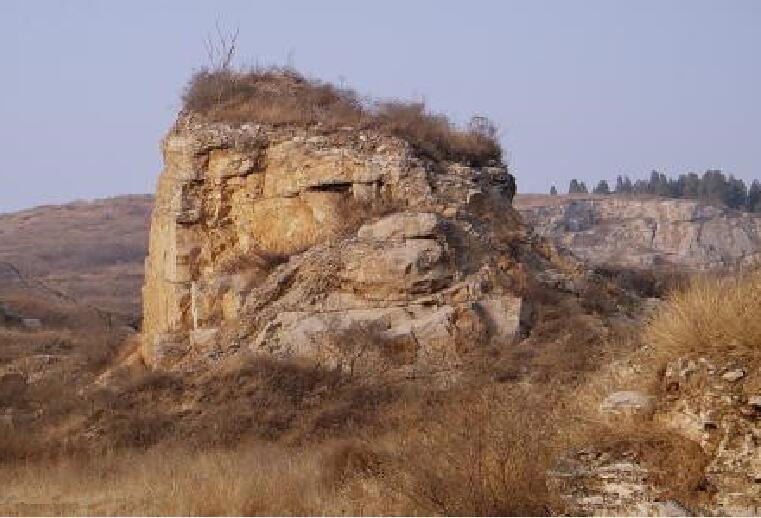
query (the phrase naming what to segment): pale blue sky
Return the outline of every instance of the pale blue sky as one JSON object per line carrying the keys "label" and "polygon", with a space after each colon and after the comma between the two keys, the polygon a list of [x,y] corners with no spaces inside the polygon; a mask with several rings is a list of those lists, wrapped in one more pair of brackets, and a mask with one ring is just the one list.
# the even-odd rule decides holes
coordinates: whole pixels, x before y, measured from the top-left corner
{"label": "pale blue sky", "polygon": [[175,115],[182,86],[193,69],[204,63],[203,39],[217,22],[240,28],[240,57],[254,63],[285,63],[290,54],[295,65],[307,74],[333,81],[343,80],[363,93],[386,97],[423,96],[432,108],[464,121],[473,113],[488,115],[500,125],[508,157],[522,192],[546,192],[554,181],[564,191],[571,176],[589,181],[622,173],[645,176],[654,167],[672,173],[719,167],[747,180],[761,175],[761,1],[644,0],[456,2],[375,1],[265,2],[243,1],[1,1],[0,15],[0,212],[41,204],[127,193],[152,192],[161,165],[157,142]]}

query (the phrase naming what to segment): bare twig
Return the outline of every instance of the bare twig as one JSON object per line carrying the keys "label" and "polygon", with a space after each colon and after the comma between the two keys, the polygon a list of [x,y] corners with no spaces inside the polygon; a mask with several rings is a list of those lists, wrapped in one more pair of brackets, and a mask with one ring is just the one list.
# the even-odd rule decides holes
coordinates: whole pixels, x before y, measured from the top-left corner
{"label": "bare twig", "polygon": [[237,42],[240,30],[238,27],[233,31],[223,28],[218,21],[215,27],[216,31],[214,35],[207,36],[204,41],[204,45],[209,63],[209,68],[213,71],[226,71],[230,70],[237,48]]}

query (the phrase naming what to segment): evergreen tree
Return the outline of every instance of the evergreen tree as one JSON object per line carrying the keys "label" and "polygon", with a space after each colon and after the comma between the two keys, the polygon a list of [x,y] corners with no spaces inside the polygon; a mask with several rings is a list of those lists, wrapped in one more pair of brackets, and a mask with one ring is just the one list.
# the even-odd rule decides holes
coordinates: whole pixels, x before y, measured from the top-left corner
{"label": "evergreen tree", "polygon": [[681,198],[696,199],[700,196],[700,187],[701,179],[695,172],[691,172],[686,175],[683,174],[679,176],[678,183],[679,187],[677,195]]}
{"label": "evergreen tree", "polygon": [[655,195],[659,196],[668,197],[671,195],[671,191],[669,187],[669,183],[666,175],[657,171],[653,170],[651,173],[650,183],[648,188],[648,192]]}
{"label": "evergreen tree", "polygon": [[585,182],[575,179],[571,179],[569,186],[569,194],[584,194],[589,193]]}
{"label": "evergreen tree", "polygon": [[623,194],[629,194],[633,193],[634,189],[632,182],[629,176],[627,175],[622,178],[619,186],[618,179],[617,182],[616,193]]}
{"label": "evergreen tree", "polygon": [[727,182],[722,172],[718,170],[709,170],[704,173],[700,183],[699,194],[699,199],[712,204],[725,204],[727,199]]}
{"label": "evergreen tree", "polygon": [[623,181],[623,177],[619,174],[616,179],[616,183],[614,191],[615,193],[619,194],[623,193],[624,185]]}
{"label": "evergreen tree", "polygon": [[634,182],[632,192],[636,194],[650,194],[650,184],[648,180],[639,179]]}
{"label": "evergreen tree", "polygon": [[606,180],[600,180],[597,185],[594,189],[593,192],[596,194],[602,194],[606,195],[611,193],[609,186]]}
{"label": "evergreen tree", "polygon": [[751,184],[748,190],[748,194],[746,200],[746,209],[751,212],[761,212],[761,184],[758,180],[754,180]]}
{"label": "evergreen tree", "polygon": [[748,193],[746,185],[741,179],[737,179],[732,175],[730,175],[727,180],[725,202],[727,206],[736,209],[744,209],[747,204]]}
{"label": "evergreen tree", "polygon": [[[693,172],[679,175],[675,178],[669,178],[663,173],[653,170],[647,180],[641,179],[632,182],[628,176],[622,175],[617,175],[614,192],[618,194],[647,194],[680,199],[692,199],[701,200],[707,203],[726,206],[731,208],[756,212],[761,212],[761,181],[756,180],[749,186],[741,179],[736,178],[732,175],[726,176],[721,170],[708,170],[701,176]],[[603,180],[594,188],[594,193],[604,193],[606,185]],[[574,184],[575,192],[582,192],[582,184]]]}
{"label": "evergreen tree", "polygon": [[550,195],[555,196],[558,194],[557,190],[554,184],[553,184],[550,189]]}

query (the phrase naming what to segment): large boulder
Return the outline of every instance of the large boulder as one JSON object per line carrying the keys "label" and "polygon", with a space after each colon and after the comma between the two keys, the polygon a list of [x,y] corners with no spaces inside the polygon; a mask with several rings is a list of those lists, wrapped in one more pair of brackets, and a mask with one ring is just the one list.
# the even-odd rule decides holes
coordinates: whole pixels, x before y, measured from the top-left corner
{"label": "large boulder", "polygon": [[456,364],[463,355],[486,342],[508,344],[522,337],[530,325],[531,307],[521,294],[527,272],[520,264],[529,258],[533,268],[541,268],[550,261],[538,250],[511,205],[516,184],[503,165],[476,167],[421,158],[407,142],[387,135],[347,128],[326,133],[303,128],[280,129],[258,125],[231,126],[195,122],[192,117],[181,118],[163,141],[165,168],[159,179],[150,235],[150,252],[146,264],[142,354],[149,367],[181,368],[212,361],[244,349],[284,357],[309,357],[329,366],[346,368],[346,355],[356,354],[357,344],[348,343],[360,336],[374,344],[372,354],[396,366],[431,368]]}

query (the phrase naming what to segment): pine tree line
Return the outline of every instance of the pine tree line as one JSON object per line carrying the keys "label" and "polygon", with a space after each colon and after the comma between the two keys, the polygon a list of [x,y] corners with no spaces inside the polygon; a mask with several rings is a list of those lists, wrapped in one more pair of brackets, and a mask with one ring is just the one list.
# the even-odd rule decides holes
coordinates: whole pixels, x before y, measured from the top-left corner
{"label": "pine tree line", "polygon": [[[708,203],[724,205],[731,208],[761,213],[761,183],[755,179],[749,186],[741,179],[736,178],[732,175],[727,176],[718,170],[708,170],[702,176],[695,173],[680,174],[677,178],[669,178],[664,174],[653,170],[648,180],[640,179],[633,181],[626,175],[617,177],[615,185],[612,190],[607,181],[602,179],[591,192],[597,194],[618,194],[653,195],[681,199],[692,199],[704,201]],[[571,179],[568,194],[589,193],[585,183],[576,179]]]}

